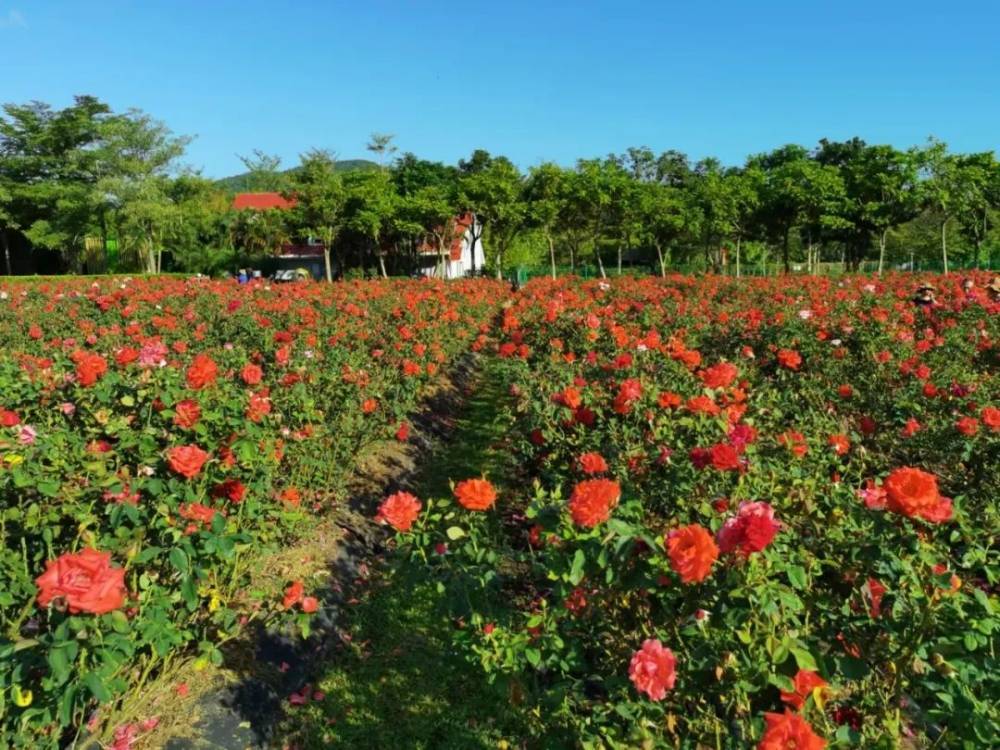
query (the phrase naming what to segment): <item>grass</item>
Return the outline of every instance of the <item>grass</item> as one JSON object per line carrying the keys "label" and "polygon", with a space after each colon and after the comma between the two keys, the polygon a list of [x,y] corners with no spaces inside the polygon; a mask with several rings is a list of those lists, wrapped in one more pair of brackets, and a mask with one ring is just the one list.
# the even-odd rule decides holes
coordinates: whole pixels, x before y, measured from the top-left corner
{"label": "grass", "polygon": [[[503,689],[488,684],[482,672],[455,652],[450,642],[451,625],[442,614],[442,596],[420,570],[390,572],[376,581],[347,616],[352,639],[313,687],[326,693],[324,699],[291,711],[285,736],[305,750],[333,747],[462,750],[516,746],[522,725]],[[440,497],[450,495],[450,482],[484,474],[502,489],[514,468],[503,441],[512,424],[503,407],[509,397],[496,362],[487,358],[482,371],[472,384],[448,441],[427,458],[414,490],[419,497]]]}

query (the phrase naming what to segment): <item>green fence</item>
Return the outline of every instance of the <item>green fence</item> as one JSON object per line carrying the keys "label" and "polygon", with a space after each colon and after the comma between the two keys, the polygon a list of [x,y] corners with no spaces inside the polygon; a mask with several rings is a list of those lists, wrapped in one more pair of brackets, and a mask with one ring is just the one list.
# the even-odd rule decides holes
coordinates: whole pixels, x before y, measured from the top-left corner
{"label": "green fence", "polygon": [[[791,274],[835,276],[850,273],[868,274],[878,272],[878,261],[867,260],[860,263],[857,269],[848,270],[842,262],[823,262],[810,269],[803,263],[792,263],[790,269]],[[943,272],[943,261],[914,261],[912,269],[910,263],[885,263],[884,270],[888,272]],[[552,276],[551,266],[540,267],[517,267],[505,275],[509,282],[521,285],[534,278]],[[783,262],[761,264],[741,264],[740,276],[779,276],[785,273]],[[573,267],[557,265],[555,273],[559,276],[573,275],[586,279],[597,278],[601,276],[597,266],[584,264]],[[992,260],[978,265],[969,263],[949,263],[949,272],[958,273],[973,270],[1000,271],[1000,260]],[[667,274],[696,275],[706,273],[706,266],[700,263],[667,265]],[[659,275],[659,266],[636,265],[623,268],[621,275]],[[735,265],[731,264],[726,268],[715,272],[731,276],[737,275]],[[619,275],[616,267],[605,267],[606,276],[611,278]]]}

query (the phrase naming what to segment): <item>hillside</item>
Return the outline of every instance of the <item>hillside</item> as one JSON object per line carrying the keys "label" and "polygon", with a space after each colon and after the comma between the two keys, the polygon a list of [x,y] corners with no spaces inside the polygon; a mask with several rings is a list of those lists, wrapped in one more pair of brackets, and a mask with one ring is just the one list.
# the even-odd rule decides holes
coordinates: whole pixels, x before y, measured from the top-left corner
{"label": "hillside", "polygon": [[[265,186],[255,186],[252,182],[252,175],[248,172],[215,180],[215,184],[226,191],[234,193],[241,192],[249,192],[257,190],[266,190]],[[344,172],[362,169],[372,169],[378,166],[375,162],[364,159],[349,159],[335,162],[336,171]],[[291,175],[296,171],[297,166],[280,172],[281,175]]]}

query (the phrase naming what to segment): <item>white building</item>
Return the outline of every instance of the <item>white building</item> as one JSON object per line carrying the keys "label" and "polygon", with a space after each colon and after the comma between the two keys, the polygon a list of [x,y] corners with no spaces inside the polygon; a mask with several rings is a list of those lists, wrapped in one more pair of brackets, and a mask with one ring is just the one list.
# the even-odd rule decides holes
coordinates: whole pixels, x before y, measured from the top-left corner
{"label": "white building", "polygon": [[472,213],[455,218],[453,236],[450,246],[442,258],[439,254],[438,249],[433,242],[426,242],[420,246],[421,271],[424,275],[452,279],[482,273],[485,264],[485,260],[481,236],[482,230]]}

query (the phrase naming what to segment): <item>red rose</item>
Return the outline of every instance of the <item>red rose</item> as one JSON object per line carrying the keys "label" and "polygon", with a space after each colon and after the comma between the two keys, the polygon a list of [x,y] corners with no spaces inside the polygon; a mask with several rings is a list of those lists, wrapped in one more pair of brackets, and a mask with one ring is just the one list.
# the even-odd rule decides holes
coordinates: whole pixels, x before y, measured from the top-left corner
{"label": "red rose", "polygon": [[295,581],[286,588],[283,600],[283,608],[288,609],[303,600],[304,588],[302,581]]}
{"label": "red rose", "polygon": [[261,421],[265,416],[271,412],[272,407],[269,395],[269,389],[266,388],[250,394],[245,414],[246,418],[253,422],[257,423]]}
{"label": "red rose", "polygon": [[206,525],[210,525],[214,519],[216,511],[212,508],[199,503],[189,503],[180,505],[178,509],[178,514],[185,519],[198,522]]}
{"label": "red rose", "polygon": [[784,349],[780,349],[778,352],[777,357],[779,365],[790,370],[798,370],[802,362],[802,358],[800,354],[794,350]]}
{"label": "red rose", "polygon": [[7,427],[12,427],[17,425],[21,422],[19,416],[16,412],[4,409],[0,409],[0,426]]}
{"label": "red rose", "polygon": [[218,369],[216,363],[207,355],[203,353],[195,356],[186,373],[186,380],[188,387],[196,390],[204,388],[214,382],[217,376]]}
{"label": "red rose", "polygon": [[65,601],[71,613],[105,614],[123,606],[126,594],[123,569],[112,567],[110,553],[87,548],[78,553],[68,553],[46,563],[46,571],[35,580],[39,589],[38,602],[40,606],[48,606],[53,600],[60,599]]}
{"label": "red rose", "polygon": [[381,504],[375,517],[376,522],[387,523],[400,532],[408,531],[417,518],[422,506],[419,500],[412,494],[405,492],[398,492],[387,497]]}
{"label": "red rose", "polygon": [[168,450],[167,457],[171,470],[190,480],[197,475],[208,458],[209,454],[197,446],[189,445],[174,447]]}
{"label": "red rose", "polygon": [[644,693],[652,700],[659,701],[664,699],[668,690],[673,690],[676,679],[676,666],[677,660],[671,649],[665,648],[659,640],[647,639],[632,657],[629,668],[629,676],[638,692]]}
{"label": "red rose", "polygon": [[604,458],[599,453],[593,452],[589,452],[581,455],[579,459],[580,468],[584,473],[593,475],[608,471],[608,465]]}
{"label": "red rose", "polygon": [[713,366],[705,369],[699,373],[699,377],[707,388],[728,388],[738,376],[739,372],[736,366],[727,362],[721,362]]}
{"label": "red rose", "polygon": [[765,713],[766,728],[758,746],[758,750],[787,750],[792,747],[798,750],[823,750],[827,744],[825,740],[814,733],[810,725],[800,716],[787,709],[784,714],[772,713]]}
{"label": "red rose", "polygon": [[799,669],[793,680],[794,692],[781,691],[781,700],[798,711],[804,706],[806,700],[812,693],[815,688],[826,688],[829,684],[815,672],[807,670]]}
{"label": "red rose", "polygon": [[737,515],[726,520],[717,533],[716,539],[720,552],[724,554],[735,552],[747,558],[752,553],[759,552],[766,548],[780,529],[780,524],[774,517],[774,509],[766,502],[745,502],[740,504]]}
{"label": "red rose", "polygon": [[78,382],[85,387],[89,387],[95,384],[106,372],[108,368],[106,360],[98,354],[81,350],[77,350],[71,357],[76,364],[76,374]]}
{"label": "red rose", "polygon": [[460,505],[469,510],[476,511],[484,511],[490,508],[496,502],[497,492],[491,483],[484,479],[469,479],[461,482],[454,488],[454,493]]}
{"label": "red rose", "polygon": [[734,471],[740,468],[739,454],[733,445],[726,443],[715,444],[710,450],[712,467],[720,471]]}
{"label": "red rose", "polygon": [[708,531],[697,523],[671,531],[665,538],[665,547],[669,557],[671,567],[681,578],[683,583],[697,583],[708,577],[719,553],[719,549]]}
{"label": "red rose", "polygon": [[984,407],[980,415],[982,421],[992,432],[1000,431],[1000,409],[993,407]]}
{"label": "red rose", "polygon": [[192,428],[198,421],[200,417],[200,407],[197,401],[187,399],[177,403],[174,408],[175,414],[172,422],[177,426],[186,429]]}
{"label": "red rose", "polygon": [[234,503],[239,503],[243,501],[246,491],[246,487],[239,481],[235,479],[228,479],[223,482],[215,486],[212,490],[212,496],[216,498],[225,498]]}
{"label": "red rose", "polygon": [[973,417],[966,416],[959,419],[956,423],[956,429],[964,435],[970,437],[971,437],[977,434],[979,430],[979,421]]}
{"label": "red rose", "polygon": [[604,479],[592,479],[579,482],[574,488],[568,504],[569,510],[574,523],[585,528],[593,528],[607,520],[610,516],[611,511],[617,504],[621,494],[620,484],[612,480]]}
{"label": "red rose", "polygon": [[253,363],[247,363],[241,371],[241,377],[244,383],[248,385],[256,385],[260,383],[263,375],[263,372],[261,367]]}

